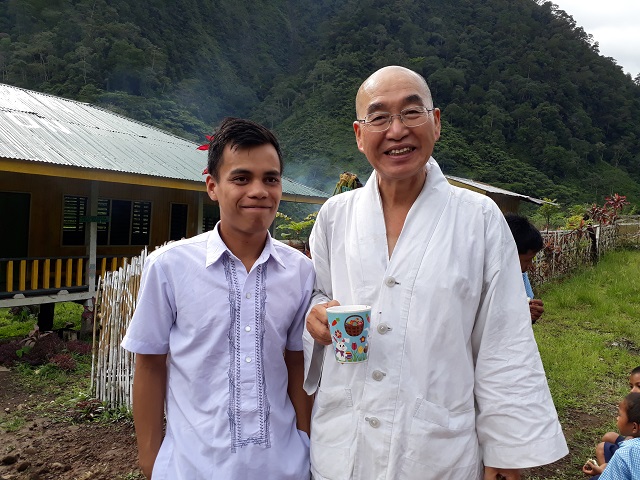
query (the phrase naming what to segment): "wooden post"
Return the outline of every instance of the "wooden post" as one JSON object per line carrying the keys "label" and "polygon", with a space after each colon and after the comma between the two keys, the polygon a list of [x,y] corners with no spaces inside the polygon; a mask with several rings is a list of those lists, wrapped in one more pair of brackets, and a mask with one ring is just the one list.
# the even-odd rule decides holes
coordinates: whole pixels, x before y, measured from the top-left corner
{"label": "wooden post", "polygon": [[83,274],[83,260],[84,259],[80,258],[77,260],[76,269],[76,286],[82,286],[83,284],[82,278]]}
{"label": "wooden post", "polygon": [[36,258],[36,260],[32,260],[31,267],[31,279],[30,286],[31,290],[36,290],[38,286],[38,272],[39,262]]}
{"label": "wooden post", "polygon": [[26,260],[21,260],[20,263],[19,287],[19,290],[22,291],[26,290]]}
{"label": "wooden post", "polygon": [[49,260],[48,258],[44,260],[43,273],[43,289],[48,289],[50,285],[50,258]]}
{"label": "wooden post", "polygon": [[6,288],[7,292],[13,292],[13,261],[9,261],[7,262],[6,273],[6,281],[7,285]]}
{"label": "wooden post", "polygon": [[54,287],[57,288],[61,288],[62,266],[62,260],[60,259],[56,259],[55,266],[55,272]]}
{"label": "wooden post", "polygon": [[65,286],[70,287],[72,286],[73,280],[73,276],[72,259],[68,258],[66,262]]}

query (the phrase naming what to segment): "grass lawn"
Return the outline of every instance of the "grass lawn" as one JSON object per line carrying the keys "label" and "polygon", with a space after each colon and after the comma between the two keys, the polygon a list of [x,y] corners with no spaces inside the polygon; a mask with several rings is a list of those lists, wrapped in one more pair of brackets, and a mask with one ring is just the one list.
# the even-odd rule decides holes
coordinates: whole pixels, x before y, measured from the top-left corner
{"label": "grass lawn", "polygon": [[563,468],[552,477],[547,476],[539,478],[565,480],[586,477],[579,470],[586,459],[594,456],[594,447],[606,431],[614,431],[618,403],[628,391],[628,375],[630,370],[640,365],[640,251],[618,251],[607,254],[596,267],[586,269],[561,282],[545,285],[537,294],[545,303],[545,313],[542,320],[533,327],[545,368],[550,387],[571,451],[569,458],[563,462]]}
{"label": "grass lawn", "polygon": [[[24,312],[16,316],[11,314],[9,308],[2,308],[0,311],[0,340],[5,338],[24,337],[32,330],[37,322],[37,315]],[[62,302],[55,305],[54,322],[53,328],[57,329],[65,327],[68,323],[72,323],[74,329],[79,329],[83,310],[83,305],[71,302]]]}

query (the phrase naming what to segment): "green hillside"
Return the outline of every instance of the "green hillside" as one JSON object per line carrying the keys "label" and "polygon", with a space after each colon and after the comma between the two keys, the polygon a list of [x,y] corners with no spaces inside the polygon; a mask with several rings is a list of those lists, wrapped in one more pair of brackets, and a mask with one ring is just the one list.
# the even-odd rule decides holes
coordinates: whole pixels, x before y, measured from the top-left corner
{"label": "green hillside", "polygon": [[527,0],[400,0],[385,2],[342,0],[175,0],[6,0],[0,3],[0,82],[92,102],[200,142],[224,115],[247,116],[274,128],[282,140],[288,160],[287,175],[331,192],[340,171],[353,170],[365,179],[371,169],[356,148],[352,128],[355,92],[364,78],[382,65],[399,64],[412,68],[427,78],[444,119],[443,134],[434,154],[446,173],[476,179],[532,196],[556,198],[565,205],[597,201],[614,192],[625,194],[634,204],[640,204],[640,78],[632,79],[612,59],[599,56],[597,43],[565,13],[550,2]]}

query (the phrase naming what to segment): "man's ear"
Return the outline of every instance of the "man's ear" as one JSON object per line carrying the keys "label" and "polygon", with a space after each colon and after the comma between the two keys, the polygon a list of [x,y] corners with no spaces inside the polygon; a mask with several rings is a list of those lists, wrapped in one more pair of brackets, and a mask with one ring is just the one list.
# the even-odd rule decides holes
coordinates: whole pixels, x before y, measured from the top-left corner
{"label": "man's ear", "polygon": [[359,150],[363,153],[364,153],[364,149],[362,139],[362,126],[360,122],[354,120],[353,125],[353,126],[356,138],[357,146]]}
{"label": "man's ear", "polygon": [[441,131],[441,126],[440,109],[435,107],[433,113],[432,111],[433,116],[435,131],[435,137],[436,141],[439,140]]}
{"label": "man's ear", "polygon": [[206,186],[208,195],[211,200],[216,201],[218,200],[217,197],[216,191],[218,182],[211,176],[213,175],[208,174],[205,181],[206,181]]}

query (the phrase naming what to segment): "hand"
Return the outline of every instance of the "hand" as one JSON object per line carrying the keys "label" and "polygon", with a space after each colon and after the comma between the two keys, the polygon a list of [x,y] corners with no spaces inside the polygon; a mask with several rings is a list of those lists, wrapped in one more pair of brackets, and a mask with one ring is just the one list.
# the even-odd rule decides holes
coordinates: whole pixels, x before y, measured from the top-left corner
{"label": "hand", "polygon": [[532,324],[536,322],[544,312],[543,302],[539,299],[531,299],[529,303],[530,312]]}
{"label": "hand", "polygon": [[316,342],[322,345],[328,345],[332,343],[326,310],[329,307],[341,305],[338,301],[334,300],[329,302],[315,305],[311,310],[306,320],[306,326],[309,333]]}
{"label": "hand", "polygon": [[590,461],[587,461],[582,468],[582,471],[587,475],[592,476],[601,474],[604,470],[604,468],[605,467],[596,465]]}
{"label": "hand", "polygon": [[521,478],[520,469],[504,469],[489,467],[485,466],[484,471],[484,480],[520,480]]}

